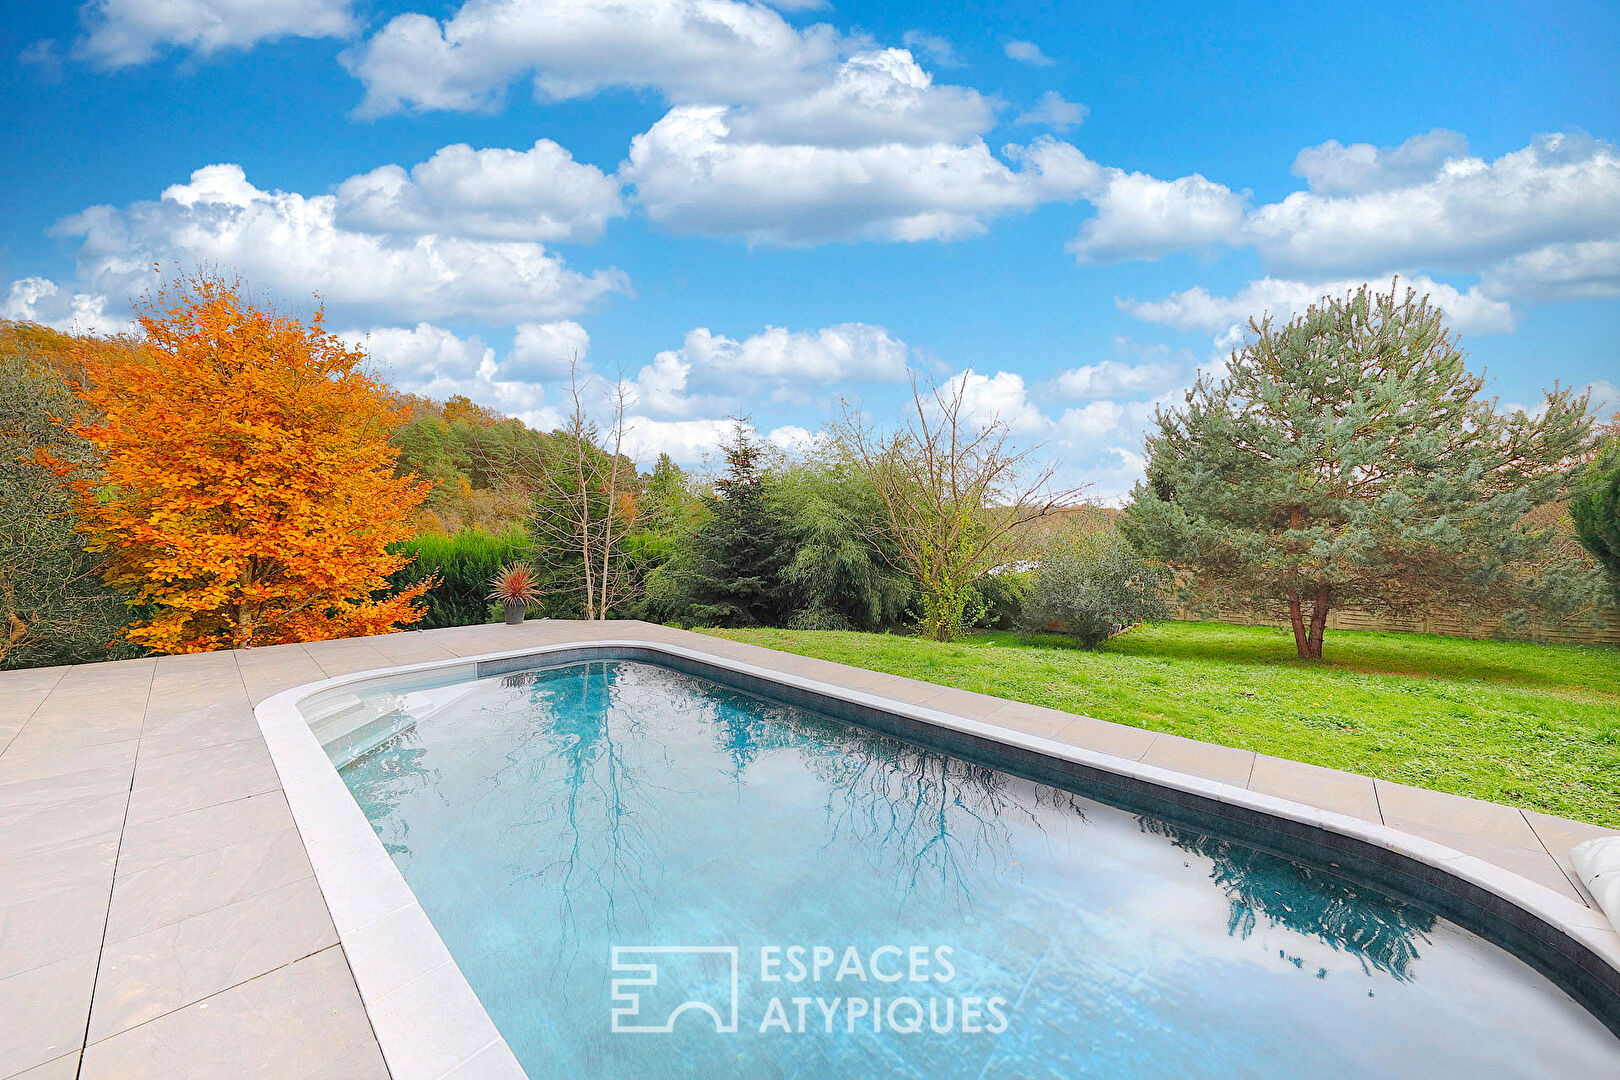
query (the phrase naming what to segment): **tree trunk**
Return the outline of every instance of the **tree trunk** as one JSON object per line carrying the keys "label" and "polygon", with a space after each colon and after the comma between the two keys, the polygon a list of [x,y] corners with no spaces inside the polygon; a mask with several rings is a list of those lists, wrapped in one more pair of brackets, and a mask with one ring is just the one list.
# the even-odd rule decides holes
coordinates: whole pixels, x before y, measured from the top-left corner
{"label": "tree trunk", "polygon": [[241,587],[243,594],[237,605],[237,624],[233,644],[233,648],[252,648],[255,629],[254,609],[245,595],[253,587],[256,576],[255,568],[250,560],[248,566],[244,569]]}
{"label": "tree trunk", "polygon": [[1330,609],[1330,598],[1327,586],[1319,584],[1314,590],[1308,626],[1299,593],[1291,588],[1287,593],[1289,604],[1290,619],[1295,639],[1297,657],[1301,659],[1321,660],[1326,623]]}
{"label": "tree trunk", "polygon": [[1321,659],[1322,655],[1326,624],[1330,608],[1329,589],[1325,586],[1318,586],[1313,608],[1311,628],[1311,647],[1313,659]]}
{"label": "tree trunk", "polygon": [[1299,658],[1308,658],[1309,641],[1298,592],[1291,587],[1287,592],[1291,625],[1293,630],[1296,647],[1296,653]]}

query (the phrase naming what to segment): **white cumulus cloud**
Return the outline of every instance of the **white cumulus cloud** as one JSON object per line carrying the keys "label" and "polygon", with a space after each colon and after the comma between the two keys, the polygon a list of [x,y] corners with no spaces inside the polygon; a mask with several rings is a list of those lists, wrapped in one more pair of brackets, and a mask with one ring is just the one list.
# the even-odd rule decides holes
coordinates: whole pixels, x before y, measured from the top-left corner
{"label": "white cumulus cloud", "polygon": [[859,52],[832,70],[828,81],[810,92],[762,104],[739,107],[730,118],[731,136],[742,142],[829,147],[879,146],[894,143],[925,145],[960,142],[975,137],[993,126],[995,103],[969,88],[937,84],[907,50],[893,48]]}
{"label": "white cumulus cloud", "polygon": [[[1490,160],[1471,155],[1461,134],[1437,129],[1392,147],[1331,141],[1300,151],[1293,168],[1309,188],[1249,210],[1248,197],[1196,175],[1172,181],[1107,169],[1098,190],[1086,194],[1099,210],[1070,245],[1082,261],[1154,258],[1173,250],[1206,249],[1219,244],[1253,248],[1270,275],[1246,292],[1299,292],[1305,282],[1334,284],[1387,277],[1390,267],[1405,267],[1414,272],[1478,274],[1479,284],[1462,292],[1442,284],[1431,287],[1460,325],[1486,331],[1510,330],[1517,316],[1510,303],[1534,304],[1620,295],[1620,152],[1614,144],[1577,133],[1538,135],[1527,146]],[[1194,290],[1169,305],[1185,312],[1210,310],[1209,297]]]}
{"label": "white cumulus cloud", "polygon": [[899,143],[853,147],[751,143],[733,138],[730,110],[722,106],[674,108],[647,132],[635,137],[622,175],[636,185],[638,201],[651,219],[676,231],[741,236],[758,243],[803,244],[832,240],[880,239],[906,241],[952,239],[984,232],[988,219],[1050,200],[1074,198],[1095,175],[1097,167],[1071,146],[1044,139],[1027,148],[1008,148],[1021,167],[1015,171],[978,139],[961,144],[908,145]]}
{"label": "white cumulus cloud", "polygon": [[1104,398],[1166,389],[1178,375],[1178,369],[1170,364],[1153,362],[1134,364],[1110,359],[1062,371],[1054,383],[1061,394],[1073,399]]}
{"label": "white cumulus cloud", "polygon": [[[1444,157],[1425,180],[1396,187],[1355,188],[1348,194],[1297,192],[1255,210],[1244,231],[1269,267],[1314,273],[1376,270],[1395,265],[1419,265],[1427,269],[1478,272],[1501,260],[1552,244],[1614,238],[1620,234],[1620,155],[1612,144],[1581,135],[1557,134],[1536,137],[1528,146],[1488,162],[1476,157]],[[1341,176],[1343,170],[1326,169],[1320,162],[1310,167],[1320,175]],[[1345,181],[1336,179],[1330,190],[1343,190]]]}
{"label": "white cumulus cloud", "polygon": [[544,323],[519,323],[515,328],[513,346],[499,367],[503,376],[515,379],[545,379],[567,375],[571,365],[576,363],[583,369],[589,349],[589,334],[583,326],[571,319]]}
{"label": "white cumulus cloud", "polygon": [[1467,156],[1467,141],[1460,133],[1437,129],[1426,134],[1414,136],[1395,147],[1380,147],[1365,143],[1345,145],[1335,140],[1301,150],[1296,158],[1292,172],[1306,180],[1311,191],[1325,196],[1346,195],[1399,188],[1429,181],[1447,160]]}
{"label": "white cumulus cloud", "polygon": [[[1344,295],[1367,283],[1387,290],[1391,275],[1376,275],[1369,279],[1354,278],[1324,281],[1307,281],[1269,277],[1254,281],[1236,293],[1223,296],[1213,294],[1201,286],[1174,293],[1159,300],[1145,301],[1123,298],[1117,302],[1120,309],[1138,319],[1179,329],[1222,333],[1268,313],[1279,323],[1303,311],[1326,295]],[[1509,304],[1483,295],[1477,286],[1464,290],[1421,276],[1400,279],[1403,292],[1407,285],[1428,296],[1446,313],[1450,325],[1465,333],[1504,333],[1512,330],[1517,319]]]}
{"label": "white cumulus cloud", "polygon": [[1533,303],[1546,303],[1564,300],[1605,299],[1620,296],[1620,238],[1548,245],[1512,257],[1490,268],[1481,278],[1481,290],[1488,294]]}
{"label": "white cumulus cloud", "polygon": [[906,48],[923,53],[935,66],[947,68],[959,66],[960,62],[953,44],[946,38],[920,30],[912,29],[904,32],[902,41]]}
{"label": "white cumulus cloud", "polygon": [[[1098,169],[1074,148],[1048,139],[995,152],[984,141],[1002,103],[971,88],[939,84],[908,49],[871,47],[864,38],[844,39],[826,25],[797,29],[768,7],[731,0],[627,0],[612,4],[566,0],[540,5],[513,0],[469,0],[448,19],[400,15],[347,57],[368,90],[361,112],[373,115],[403,109],[475,109],[495,105],[511,80],[531,74],[541,99],[583,96],[613,85],[654,89],[674,106],[649,130],[636,136],[616,179],[634,187],[634,201],[651,220],[677,232],[735,236],[759,243],[800,244],[848,240],[947,240],[983,232],[992,218],[1049,201],[1073,199],[1098,176]],[[465,193],[440,215],[423,209],[427,177],[389,167],[349,182],[341,192],[346,221],[372,228],[449,219],[471,229]],[[483,236],[559,239],[557,225],[531,232],[524,199],[511,199],[482,220]],[[1050,96],[1038,112],[1043,122],[1061,129],[1078,121],[1082,108]],[[563,217],[599,230],[598,219],[577,213]]]}
{"label": "white cumulus cloud", "polygon": [[824,24],[798,30],[770,7],[731,0],[550,0],[468,0],[446,20],[415,13],[398,16],[344,57],[347,65],[366,87],[360,115],[375,116],[401,110],[478,110],[496,106],[511,82],[529,76],[539,99],[558,100],[584,96],[613,85],[654,89],[676,103],[771,99],[798,95],[818,83],[818,70],[837,58],[841,38]]}
{"label": "white cumulus cloud", "polygon": [[706,327],[689,332],[682,353],[721,375],[737,374],[796,382],[891,381],[905,377],[908,347],[882,327],[860,323],[844,323],[816,330],[792,331],[775,326],[739,341],[711,333]]}
{"label": "white cumulus cloud", "polygon": [[0,306],[0,317],[12,320],[36,323],[64,331],[108,336],[134,332],[139,328],[133,319],[116,311],[121,307],[127,312],[127,305],[112,301],[103,294],[68,291],[55,282],[39,277],[30,277],[12,281],[6,300]]}
{"label": "white cumulus cloud", "polygon": [[625,452],[635,461],[642,463],[655,461],[660,453],[668,453],[674,461],[683,465],[697,465],[715,453],[720,445],[731,437],[739,422],[728,418],[711,418],[667,420],[637,415],[628,417],[624,443]]}
{"label": "white cumulus cloud", "polygon": [[801,426],[795,425],[784,425],[772,429],[767,436],[768,441],[788,454],[806,454],[815,452],[828,444],[832,438],[826,431],[813,432]]}
{"label": "white cumulus cloud", "polygon": [[845,323],[814,330],[793,331],[777,326],[739,340],[699,327],[688,332],[680,348],[661,351],[626,384],[635,393],[640,409],[656,416],[680,416],[703,412],[727,411],[737,405],[743,393],[769,393],[777,400],[804,400],[810,385],[855,382],[894,381],[905,377],[909,348],[882,327],[861,323]]}
{"label": "white cumulus cloud", "polygon": [[1117,402],[1109,400],[1096,400],[1081,407],[1066,409],[1057,424],[1066,442],[1074,443],[1093,442],[1115,432],[1125,414],[1124,406]]}
{"label": "white cumulus cloud", "polygon": [[1034,436],[1046,434],[1051,425],[1035,403],[1029,400],[1028,391],[1022,376],[1015,372],[999,371],[992,376],[986,376],[969,368],[949,380],[940,390],[940,396],[946,399],[957,393],[961,394],[961,416],[976,424],[1003,423],[1010,434],[1017,436]]}
{"label": "white cumulus cloud", "polygon": [[626,213],[618,181],[593,166],[576,162],[567,150],[549,139],[540,139],[529,150],[479,149],[463,144],[448,145],[408,171],[393,163],[348,179],[337,187],[336,224],[344,229],[416,235],[434,233],[502,240],[555,241],[592,241],[600,236],[608,220]]}
{"label": "white cumulus cloud", "polygon": [[163,46],[173,46],[206,56],[228,49],[247,49],[260,42],[289,37],[315,38],[348,36],[357,28],[351,0],[115,0],[93,0],[80,9],[86,32],[76,46],[76,53],[103,67],[116,70],[154,60]]}
{"label": "white cumulus cloud", "polygon": [[706,412],[724,412],[732,406],[733,398],[720,394],[694,394],[688,387],[695,363],[684,350],[664,350],[656,354],[652,363],[643,366],[634,378],[623,383],[623,388],[629,392],[629,407],[640,413],[658,417],[679,417]]}
{"label": "white cumulus cloud", "polygon": [[366,351],[383,377],[399,390],[438,400],[460,395],[518,419],[540,431],[554,430],[561,422],[561,414],[546,401],[545,387],[535,382],[505,377],[496,361],[495,352],[474,335],[463,337],[447,329],[425,322],[412,327],[385,326],[343,332],[340,337]]}
{"label": "white cumulus cloud", "polygon": [[402,388],[428,386],[439,380],[459,383],[476,377],[482,367],[493,364],[495,353],[475,335],[463,338],[448,330],[423,322],[413,328],[389,327],[350,331],[340,335],[349,343],[364,350],[385,379]]}
{"label": "white cumulus cloud", "polygon": [[1236,240],[1242,227],[1249,196],[1195,174],[1166,181],[1141,172],[1129,173],[1113,168],[1105,170],[1102,185],[1086,196],[1098,209],[1095,217],[1084,224],[1068,248],[1081,262],[1110,262],[1131,259],[1155,259],[1176,250],[1207,247]]}
{"label": "white cumulus cloud", "polygon": [[343,229],[336,220],[336,196],[261,190],[250,183],[239,165],[218,164],[196,170],[188,182],[168,187],[159,200],[90,208],[57,224],[57,234],[79,239],[78,277],[89,291],[126,297],[149,286],[152,264],[174,262],[186,267],[214,266],[239,273],[254,286],[296,303],[315,292],[339,316],[419,320],[478,317],[500,321],[566,318],[626,284],[617,270],[581,275],[538,243],[478,240],[438,234],[396,237]]}

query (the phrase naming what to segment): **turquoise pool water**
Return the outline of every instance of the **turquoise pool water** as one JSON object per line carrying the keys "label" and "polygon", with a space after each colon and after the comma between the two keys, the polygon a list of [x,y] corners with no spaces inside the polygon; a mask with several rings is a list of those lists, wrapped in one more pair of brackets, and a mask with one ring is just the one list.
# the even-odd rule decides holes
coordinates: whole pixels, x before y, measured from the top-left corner
{"label": "turquoise pool water", "polygon": [[364,691],[345,708],[379,744],[342,769],[346,781],[503,1034],[532,1077],[1463,1077],[1620,1076],[1620,1041],[1521,960],[1421,908],[1303,865],[643,662],[595,662],[445,685],[430,678]]}

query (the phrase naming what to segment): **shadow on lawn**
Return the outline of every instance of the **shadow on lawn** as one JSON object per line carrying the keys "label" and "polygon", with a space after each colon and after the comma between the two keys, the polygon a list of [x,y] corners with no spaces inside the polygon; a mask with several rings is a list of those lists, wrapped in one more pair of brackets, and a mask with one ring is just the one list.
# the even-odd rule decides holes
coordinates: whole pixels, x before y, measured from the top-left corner
{"label": "shadow on lawn", "polygon": [[[1577,696],[1620,694],[1620,650],[1601,646],[1565,645],[1471,640],[1434,635],[1351,631],[1329,632],[1323,661],[1297,659],[1290,632],[1280,628],[1173,622],[1145,625],[1111,639],[1097,653],[1117,658],[1296,670],[1304,672],[1380,675],[1571,691]],[[1060,650],[1080,656],[1086,652],[1061,635],[979,634],[969,640],[1005,647]]]}

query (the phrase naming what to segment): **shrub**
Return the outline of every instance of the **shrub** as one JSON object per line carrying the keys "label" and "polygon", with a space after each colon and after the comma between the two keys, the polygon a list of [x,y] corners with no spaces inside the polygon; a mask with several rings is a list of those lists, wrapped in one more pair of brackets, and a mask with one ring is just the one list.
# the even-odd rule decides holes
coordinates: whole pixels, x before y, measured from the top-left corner
{"label": "shrub", "polygon": [[972,584],[964,616],[965,625],[977,628],[1001,630],[1010,630],[1020,625],[1024,608],[1032,588],[1034,576],[1029,570],[1000,569],[983,575]]}
{"label": "shrub", "polygon": [[36,456],[41,451],[91,470],[97,462],[93,447],[52,418],[79,419],[85,414],[52,361],[77,347],[76,340],[39,327],[0,323],[0,669],[120,659],[143,652],[123,638],[133,616],[120,593],[102,584],[103,558],[86,551],[76,531],[69,492]]}
{"label": "shrub", "polygon": [[1095,648],[1115,634],[1148,619],[1167,617],[1170,609],[1162,595],[1171,581],[1168,573],[1161,565],[1142,559],[1122,536],[1115,533],[1088,533],[1061,539],[1042,557],[1020,622],[1026,631],[1035,633],[1050,632],[1063,633],[1085,648]]}
{"label": "shrub", "polygon": [[529,539],[520,529],[494,534],[474,529],[452,534],[422,534],[392,546],[393,553],[413,556],[413,560],[394,574],[389,583],[398,589],[437,577],[438,581],[423,597],[427,609],[418,627],[424,629],[480,624],[491,621],[491,603],[487,598],[490,582],[506,565],[527,559],[530,551]]}
{"label": "shrub", "polygon": [[781,509],[791,557],[781,571],[797,611],[789,620],[789,626],[802,629],[877,629],[901,621],[914,590],[910,579],[892,567],[892,554],[881,550],[881,508],[876,490],[865,475],[841,465],[817,462],[797,465],[767,479],[768,492]]}

